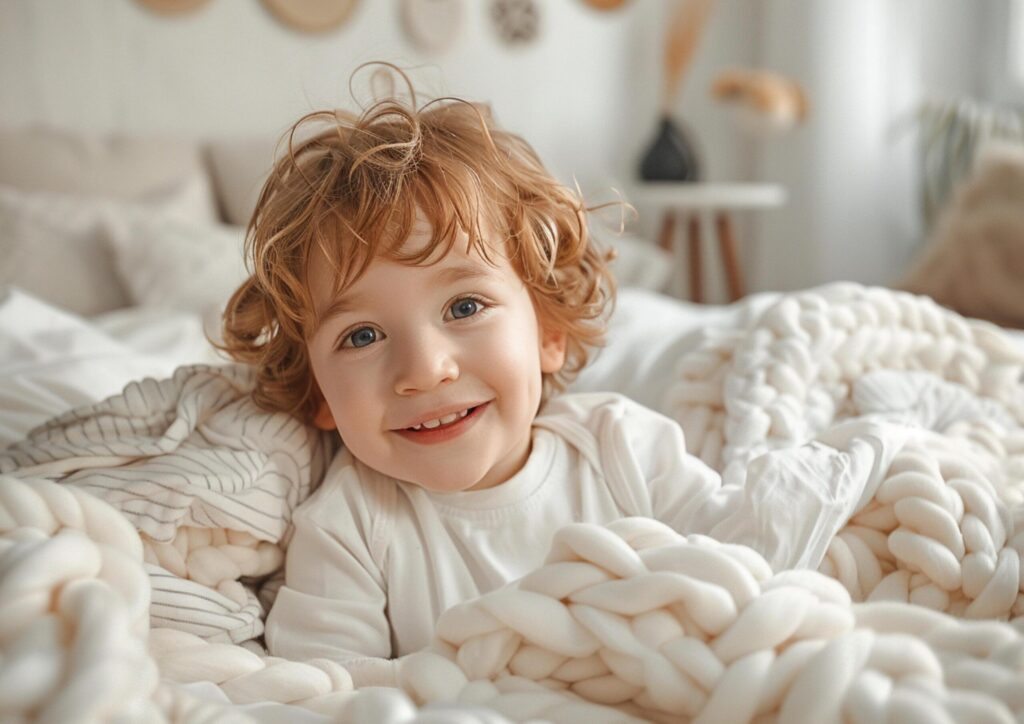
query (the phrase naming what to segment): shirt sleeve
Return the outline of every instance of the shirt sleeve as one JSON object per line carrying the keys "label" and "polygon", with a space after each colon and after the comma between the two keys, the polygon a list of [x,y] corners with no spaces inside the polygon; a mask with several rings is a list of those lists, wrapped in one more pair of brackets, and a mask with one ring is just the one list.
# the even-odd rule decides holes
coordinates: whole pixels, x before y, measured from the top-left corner
{"label": "shirt sleeve", "polygon": [[762,554],[774,570],[819,566],[833,537],[873,495],[896,453],[906,441],[906,427],[858,418],[837,426],[806,444],[761,455],[745,465],[732,465],[722,476],[686,450],[682,429],[675,421],[628,401],[621,410],[613,445],[603,445],[623,472],[641,477],[650,497],[650,515],[682,534],[703,533],[721,541],[746,545]]}
{"label": "shirt sleeve", "polygon": [[392,654],[391,633],[386,611],[387,598],[385,580],[373,554],[374,518],[380,523],[380,511],[375,515],[368,500],[358,493],[356,474],[350,467],[339,472],[342,480],[327,478],[322,489],[298,508],[293,518],[294,532],[286,554],[285,579],[266,621],[266,640],[270,654],[294,660],[328,658],[344,665],[354,674],[356,668],[387,669],[386,662],[369,660],[388,659]]}

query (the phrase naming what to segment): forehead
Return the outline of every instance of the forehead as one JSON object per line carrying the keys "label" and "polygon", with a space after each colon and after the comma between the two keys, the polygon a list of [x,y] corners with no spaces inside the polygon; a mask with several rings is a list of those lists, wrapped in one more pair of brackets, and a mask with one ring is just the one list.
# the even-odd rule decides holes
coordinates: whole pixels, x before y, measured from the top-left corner
{"label": "forehead", "polygon": [[[465,279],[482,278],[519,281],[502,245],[485,238],[479,243],[486,247],[486,257],[476,245],[471,244],[467,232],[459,230],[449,244],[436,242],[429,222],[418,219],[411,233],[399,247],[380,252],[370,260],[363,273],[346,279],[344,270],[335,266],[322,249],[315,249],[309,265],[308,280],[315,312],[314,329],[322,322],[323,315],[336,313],[346,308],[346,300],[372,292],[394,280],[392,276],[384,277],[388,268],[404,267],[437,284],[452,284]],[[410,257],[423,257],[415,261],[403,260]]]}

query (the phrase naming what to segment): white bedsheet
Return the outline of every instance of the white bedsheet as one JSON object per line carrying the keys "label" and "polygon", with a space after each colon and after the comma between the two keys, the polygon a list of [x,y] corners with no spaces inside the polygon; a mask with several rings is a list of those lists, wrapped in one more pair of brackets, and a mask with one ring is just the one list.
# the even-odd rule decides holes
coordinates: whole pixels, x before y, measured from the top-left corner
{"label": "white bedsheet", "polygon": [[0,291],[0,449],[24,436],[31,428],[70,408],[100,400],[121,391],[128,382],[147,377],[166,378],[180,365],[200,362],[217,363],[222,361],[204,337],[200,316],[149,309],[127,309],[87,319],[58,309],[16,288]]}

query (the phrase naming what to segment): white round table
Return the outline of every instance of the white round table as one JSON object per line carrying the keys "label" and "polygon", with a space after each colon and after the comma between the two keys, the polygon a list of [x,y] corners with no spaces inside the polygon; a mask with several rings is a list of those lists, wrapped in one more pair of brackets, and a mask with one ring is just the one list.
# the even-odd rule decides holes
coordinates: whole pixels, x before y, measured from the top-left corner
{"label": "white round table", "polygon": [[703,301],[703,288],[701,222],[702,216],[710,216],[714,222],[730,297],[733,302],[745,294],[742,270],[738,258],[731,214],[739,211],[778,208],[787,201],[787,192],[782,186],[762,183],[715,183],[645,182],[632,186],[628,199],[633,205],[660,208],[662,216],[659,245],[670,252],[676,253],[676,222],[685,220],[687,229],[689,278],[691,299],[698,303]]}

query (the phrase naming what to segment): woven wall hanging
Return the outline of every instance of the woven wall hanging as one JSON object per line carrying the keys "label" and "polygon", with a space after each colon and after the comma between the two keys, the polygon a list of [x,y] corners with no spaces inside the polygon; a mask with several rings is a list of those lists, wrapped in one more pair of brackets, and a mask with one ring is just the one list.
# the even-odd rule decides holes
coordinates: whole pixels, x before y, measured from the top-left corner
{"label": "woven wall hanging", "polygon": [[208,2],[208,0],[137,0],[137,2],[148,10],[165,15],[174,15],[189,12],[197,9]]}
{"label": "woven wall hanging", "polygon": [[536,39],[539,29],[539,10],[535,0],[493,0],[490,14],[497,33],[504,42],[511,44],[525,44]]}
{"label": "woven wall hanging", "polygon": [[625,0],[583,0],[589,7],[602,11],[606,11],[617,10],[625,4]]}
{"label": "woven wall hanging", "polygon": [[463,0],[401,0],[401,22],[404,32],[411,44],[419,50],[431,53],[441,53],[450,49],[455,43],[462,29],[465,5]]}
{"label": "woven wall hanging", "polygon": [[358,0],[263,0],[263,3],[280,22],[296,30],[309,33],[323,33],[338,27],[348,19],[357,4]]}

